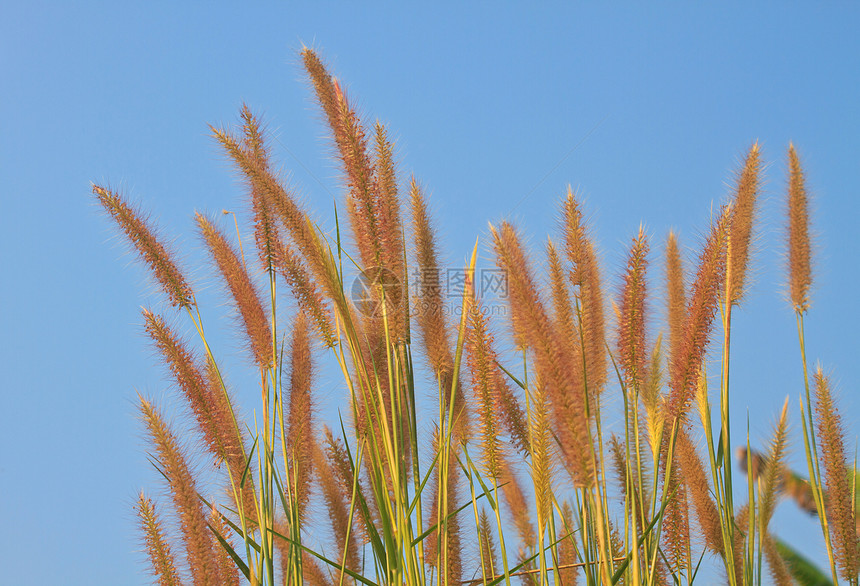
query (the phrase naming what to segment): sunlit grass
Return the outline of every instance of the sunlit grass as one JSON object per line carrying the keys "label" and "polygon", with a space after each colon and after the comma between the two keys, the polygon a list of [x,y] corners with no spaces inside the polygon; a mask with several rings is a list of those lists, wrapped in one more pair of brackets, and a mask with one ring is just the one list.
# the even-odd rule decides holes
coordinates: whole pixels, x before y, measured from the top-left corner
{"label": "sunlit grass", "polygon": [[[809,376],[803,327],[811,280],[808,214],[802,169],[793,147],[789,150],[788,282],[797,321],[805,385],[796,410],[801,420],[810,482],[784,467],[792,402],[774,406],[773,440],[763,455],[752,450],[748,431],[730,428],[732,318],[744,297],[762,173],[761,150],[754,143],[739,170],[732,200],[714,214],[691,275],[684,275],[677,237],[669,233],[665,249],[665,300],[649,296],[650,239],[641,227],[631,241],[618,295],[610,295],[581,206],[572,190],[560,203],[561,230],[547,243],[545,264],[532,258],[517,227],[507,222],[491,227],[491,241],[474,245],[455,299],[442,294],[444,272],[425,196],[417,180],[399,181],[385,126],[366,127],[346,94],[312,50],[301,55],[330,131],[347,190],[345,213],[336,215],[334,233],[322,232],[276,174],[259,120],[243,106],[240,129],[213,128],[213,135],[244,178],[254,229],[254,242],[236,240],[213,219],[197,213],[197,229],[227,293],[228,307],[258,376],[259,401],[250,420],[239,420],[217,356],[230,352],[213,346],[192,286],[157,232],[119,193],[94,185],[95,195],[153,272],[169,303],[184,312],[198,339],[183,341],[154,310],[144,310],[145,328],[200,432],[180,440],[150,399],[139,398],[153,462],[173,498],[159,508],[142,493],[137,505],[151,570],[160,584],[455,584],[694,584],[704,557],[716,559],[728,584],[857,582],[860,564],[855,507],[857,481],[827,378],[820,370]],[[774,509],[785,494],[819,517],[830,564],[823,574],[769,531]],[[321,355],[327,355],[342,374],[344,404],[339,420],[318,421],[313,388]],[[489,247],[504,283],[502,299],[487,299],[476,274],[478,250]],[[220,489],[202,485],[187,462],[187,447],[211,454],[220,465]],[[662,306],[667,309],[664,334],[647,330]],[[499,335],[515,346],[516,358],[497,349]],[[719,370],[710,379],[705,366],[718,354]],[[487,307],[504,302],[504,320]],[[740,444],[741,476],[731,459]],[[738,487],[745,487],[746,503],[735,502]],[[434,408],[421,409],[425,396],[435,397]],[[319,548],[321,534],[334,537]],[[419,373],[429,368],[433,383]]]}

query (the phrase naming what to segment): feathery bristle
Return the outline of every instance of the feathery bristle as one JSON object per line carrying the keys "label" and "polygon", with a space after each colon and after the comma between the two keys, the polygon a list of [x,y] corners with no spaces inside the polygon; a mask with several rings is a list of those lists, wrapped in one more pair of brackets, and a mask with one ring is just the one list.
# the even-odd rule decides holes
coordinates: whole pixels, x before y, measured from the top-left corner
{"label": "feathery bristle", "polygon": [[414,177],[410,185],[410,197],[415,253],[419,271],[419,298],[415,305],[417,320],[422,339],[430,365],[441,377],[444,373],[448,378],[453,370],[453,359],[448,326],[446,322],[442,297],[441,273],[437,258],[434,229],[431,227],[429,214],[423,193]]}
{"label": "feathery bristle", "polygon": [[207,525],[206,515],[199,499],[193,476],[176,438],[153,405],[141,396],[140,401],[141,412],[158,457],[158,462],[169,485],[175,508],[180,520],[181,531],[186,549],[188,562],[195,585],[206,586],[217,583],[217,566],[211,538]]}
{"label": "feathery bristle", "polygon": [[213,135],[234,162],[245,175],[255,191],[261,198],[262,204],[272,210],[284,227],[330,300],[337,301],[342,298],[341,286],[330,253],[321,242],[309,217],[300,207],[293,196],[279,181],[267,167],[262,165],[239,141],[224,129],[210,127]]}
{"label": "feathery bristle", "polygon": [[[561,342],[568,345],[568,351],[573,358],[569,368],[571,376],[576,380],[584,380],[583,369],[582,344],[577,325],[578,321],[574,314],[574,307],[572,302],[568,285],[567,271],[552,240],[547,241],[547,258],[549,267],[550,285],[553,303],[553,320]],[[517,340],[519,346],[525,342]]]}
{"label": "feathery bristle", "polygon": [[[444,568],[444,577],[440,575],[439,586],[452,586],[459,585],[463,578],[463,545],[461,531],[461,522],[459,514],[455,514],[460,502],[460,476],[453,468],[447,475],[447,497],[448,509],[445,515],[449,515],[446,522],[446,547],[441,556],[441,568]],[[431,534],[431,539],[436,538],[435,534]]]}
{"label": "feathery bristle", "polygon": [[[451,467],[445,477],[441,473],[441,468],[438,464],[433,470],[430,482],[431,490],[429,511],[426,516],[429,524],[437,526],[424,537],[423,545],[425,562],[437,570],[439,577],[437,583],[441,585],[452,586],[460,582],[462,573],[462,547],[460,521],[459,515],[453,513],[458,509],[459,498],[460,475],[457,468]],[[440,438],[437,429],[432,436],[432,449],[435,454],[440,448]],[[448,505],[444,511],[440,510],[443,497]],[[444,532],[440,531],[444,527]]]}
{"label": "feathery bristle", "polygon": [[677,359],[680,355],[684,337],[684,329],[686,318],[686,302],[685,279],[676,234],[670,231],[666,244],[666,264],[665,273],[667,297],[667,318],[669,329],[669,356],[670,364]]}
{"label": "feathery bristle", "polygon": [[528,427],[527,416],[519,399],[514,393],[513,388],[507,383],[505,376],[496,365],[493,370],[498,408],[499,408],[499,419],[509,436],[516,449],[523,454],[527,454],[530,448],[529,431]]}
{"label": "feathery bristle", "polygon": [[696,390],[700,367],[707,348],[714,319],[720,303],[720,296],[725,276],[726,250],[725,246],[729,215],[729,208],[724,208],[715,220],[702,252],[696,277],[691,290],[686,313],[682,346],[678,355],[674,357],[670,366],[670,395],[666,407],[666,421],[671,422],[677,418],[684,419]]}
{"label": "feathery bristle", "polygon": [[506,454],[501,452],[499,458],[500,475],[498,482],[519,537],[522,544],[529,548],[533,547],[536,542],[536,534],[531,518],[531,510],[520,480]]}
{"label": "feathery bristle", "polygon": [[349,209],[353,233],[365,270],[383,266],[382,239],[380,235],[379,212],[376,197],[376,170],[369,156],[365,131],[355,111],[350,105],[346,96],[335,80],[336,97],[338,108],[338,125],[333,131],[348,184],[351,205]]}
{"label": "feathery bristle", "polygon": [[[434,231],[431,225],[429,211],[422,191],[414,177],[410,183],[410,204],[415,252],[419,274],[418,298],[414,305],[417,324],[426,355],[432,369],[438,378],[447,409],[450,399],[450,391],[454,382],[454,354],[442,296],[441,273],[437,257]],[[463,386],[457,383],[458,392],[454,395],[454,411],[457,424],[456,432],[462,436],[468,436],[470,424],[464,394],[458,390]]]}
{"label": "feathery bristle", "polygon": [[240,111],[240,116],[242,120],[242,124],[244,139],[244,143],[249,152],[255,156],[260,163],[268,163],[268,154],[264,139],[262,126],[259,120],[251,111],[247,104],[242,104]]}
{"label": "feathery bristle", "polygon": [[[346,503],[350,502],[355,482],[354,470],[351,464],[345,447],[339,439],[335,439],[329,427],[323,426],[325,441],[323,448],[334,479]],[[356,509],[354,519],[356,523],[353,530],[357,529],[363,543],[369,542],[369,534],[364,517],[360,515]],[[366,500],[363,495],[364,489],[360,481],[357,485],[357,501]]]}
{"label": "feathery bristle", "polygon": [[[216,369],[208,361],[206,376],[201,371],[185,342],[164,322],[163,318],[147,310],[143,310],[145,329],[156,345],[166,365],[173,375],[195,417],[208,449],[218,460],[226,462],[231,474],[236,482],[241,478],[245,467],[244,440],[235,422],[231,401],[223,388]],[[256,511],[252,503],[246,503],[246,515]],[[252,496],[250,490],[246,499]]]}
{"label": "feathery bristle", "polygon": [[237,507],[242,507],[244,516],[251,520],[257,520],[256,493],[252,473],[244,474],[248,465],[245,447],[246,441],[241,429],[237,424],[237,420],[229,393],[216,365],[211,357],[207,357],[205,368],[205,376],[207,388],[207,395],[212,406],[212,412],[217,415],[216,421],[225,452],[223,458],[227,464],[229,477],[228,490]]}
{"label": "feathery bristle", "polygon": [[753,479],[757,478],[761,473],[762,479],[759,485],[760,502],[758,515],[761,520],[762,529],[764,533],[761,537],[763,550],[771,576],[777,586],[793,584],[783,558],[777,552],[775,543],[767,528],[773,514],[778,498],[784,487],[783,479],[787,472],[783,462],[787,440],[787,424],[788,398],[786,398],[780,417],[774,432],[767,458],[753,458],[750,462],[750,472]]}
{"label": "feathery bristle", "polygon": [[311,395],[311,388],[313,371],[311,351],[307,322],[300,312],[296,317],[290,353],[289,404],[284,410],[288,412],[286,443],[287,455],[291,463],[292,479],[296,503],[299,508],[299,518],[303,519],[305,514],[309,497],[314,463],[312,446],[313,440],[313,407]]}
{"label": "feathery bristle", "polygon": [[738,175],[735,196],[731,206],[730,228],[728,232],[729,246],[728,273],[730,277],[730,285],[731,289],[728,293],[728,299],[730,303],[736,304],[743,298],[749,259],[749,250],[756,210],[756,206],[760,185],[759,173],[761,165],[760,158],[760,148],[757,142],[752,145],[745,160],[743,168]]}
{"label": "feathery bristle", "polygon": [[691,548],[691,542],[688,489],[677,474],[673,474],[666,489],[668,493],[674,492],[674,496],[666,507],[663,520],[662,546],[666,554],[670,570],[674,573],[678,573],[681,569],[687,567]]}
{"label": "feathery bristle", "polygon": [[174,557],[165,535],[161,521],[158,516],[152,501],[141,491],[135,508],[140,520],[140,527],[153,573],[157,579],[160,586],[177,586],[181,584]]}
{"label": "feathery bristle", "polygon": [[634,510],[638,516],[642,504],[638,502],[637,493],[635,485],[635,479],[629,477],[627,457],[625,453],[624,448],[616,435],[612,433],[609,443],[609,450],[612,464],[621,493],[625,501],[630,501],[633,505]]}
{"label": "feathery bristle", "polygon": [[260,297],[243,262],[220,230],[202,214],[196,213],[196,219],[201,233],[219,270],[231,293],[247,334],[253,355],[260,368],[269,368],[274,361],[271,329]]}
{"label": "feathery bristle", "polygon": [[788,397],[785,402],[770,445],[760,490],[759,516],[763,519],[763,527],[767,526],[773,514],[778,497],[782,489],[784,470],[783,460],[785,453],[787,441],[787,429]]}
{"label": "feathery bristle", "polygon": [[391,273],[391,283],[387,284],[385,294],[395,310],[388,318],[396,338],[402,338],[408,325],[405,253],[400,200],[398,196],[392,145],[388,139],[386,129],[379,121],[375,126],[375,139],[376,143],[375,164],[378,171],[377,198],[379,229],[384,267]]}
{"label": "feathery bristle", "polygon": [[815,411],[817,428],[825,474],[827,493],[827,501],[826,505],[837,566],[846,580],[856,579],[860,565],[860,544],[856,530],[855,513],[853,505],[852,484],[844,444],[844,431],[839,413],[832,396],[829,381],[819,366],[815,374]]}
{"label": "feathery bristle", "polygon": [[500,409],[494,378],[496,356],[492,348],[493,338],[488,329],[488,323],[478,299],[470,305],[466,343],[467,364],[471,377],[474,403],[480,425],[481,451],[484,475],[492,479],[498,479],[500,474],[501,445],[499,436],[500,428],[497,416]]}
{"label": "feathery bristle", "polygon": [[[272,271],[275,253],[273,244],[277,237],[277,233],[271,210],[259,189],[252,180],[246,177],[250,191],[251,207],[254,220],[254,234],[258,256],[263,266],[268,271]],[[252,113],[247,105],[243,104],[240,113],[242,120],[243,142],[246,153],[254,162],[255,166],[264,169],[268,169],[269,159],[261,125],[259,121]]]}
{"label": "feathery bristle", "polygon": [[190,307],[194,305],[192,289],[177,266],[166,246],[159,241],[154,229],[148,226],[140,213],[128,204],[121,195],[94,184],[93,191],[100,203],[114,220],[140,254],[165,292],[173,306]]}
{"label": "feathery bristle", "polygon": [[[750,512],[748,503],[744,503],[738,510],[733,521],[735,527],[732,533],[732,549],[733,567],[735,575],[735,584],[744,584],[745,551],[747,546],[746,530],[749,526],[749,518]],[[727,559],[726,555],[722,555],[725,561]],[[728,563],[725,570],[729,570]]]}
{"label": "feathery bristle", "polygon": [[585,355],[585,379],[591,401],[596,402],[605,384],[607,369],[607,361],[605,345],[605,325],[602,288],[597,259],[592,241],[589,237],[582,213],[572,191],[569,187],[563,210],[563,224],[567,257],[572,266],[570,279],[576,290],[579,302],[581,336],[583,340],[583,351]]}
{"label": "feathery bristle", "polygon": [[665,412],[663,408],[661,391],[664,377],[663,370],[662,336],[658,335],[651,353],[651,361],[648,372],[648,378],[640,397],[645,411],[647,436],[651,448],[654,455],[661,448],[660,437],[664,423]]}
{"label": "feathery bristle", "polygon": [[333,127],[336,126],[337,116],[337,104],[333,78],[328,72],[324,64],[315,51],[309,48],[304,48],[301,52],[303,63],[313,85],[319,102],[328,119],[329,125]]}
{"label": "feathery bristle", "polygon": [[564,501],[561,508],[561,524],[558,530],[558,538],[561,540],[558,546],[560,567],[561,567],[559,579],[558,583],[563,586],[576,586],[578,573],[576,568],[571,565],[578,563],[574,538],[573,514],[570,505],[568,501]]}
{"label": "feathery bristle", "polygon": [[[348,204],[353,232],[365,271],[381,267],[390,268],[384,265],[385,255],[383,248],[385,239],[380,230],[380,203],[378,199],[377,170],[370,158],[365,130],[357,114],[337,80],[330,75],[317,55],[307,48],[302,51],[303,60],[319,102],[327,118],[348,184],[350,198]],[[393,169],[389,160],[389,171]]]}
{"label": "feathery bristle", "polygon": [[688,493],[705,540],[705,545],[713,552],[723,556],[724,551],[720,516],[716,505],[711,496],[711,489],[704,466],[686,430],[679,429],[677,436],[675,453],[680,470],[673,471],[673,475],[682,479],[689,492]]}
{"label": "feathery bristle", "polygon": [[552,488],[555,471],[554,465],[555,455],[552,430],[550,424],[550,407],[547,393],[540,381],[536,381],[534,386],[530,425],[531,429],[530,444],[532,482],[535,493],[536,510],[540,519],[548,519],[552,512],[553,502],[553,495]]}
{"label": "feathery bristle", "polygon": [[333,347],[336,343],[335,327],[333,323],[330,309],[313,278],[309,273],[300,257],[292,251],[287,244],[277,238],[272,241],[274,253],[274,263],[289,285],[301,311],[307,312],[310,316],[317,331],[326,346]]}
{"label": "feathery bristle", "polygon": [[333,582],[327,572],[323,570],[316,558],[306,551],[302,551],[302,581],[312,586],[332,586]]}
{"label": "feathery bristle", "polygon": [[499,556],[495,540],[493,534],[493,529],[488,515],[482,507],[479,516],[478,532],[479,536],[481,562],[482,566],[481,571],[481,575],[489,580],[496,575],[498,566],[497,560]]}
{"label": "feathery bristle", "polygon": [[[628,460],[625,448],[616,435],[612,434],[609,444],[609,449],[612,463],[624,501],[628,503],[636,518],[639,531],[643,529],[647,523],[645,508],[646,504],[640,497],[642,489],[639,485],[635,472],[635,463],[628,464]],[[667,515],[664,513],[664,527],[668,520]],[[648,499],[646,491],[644,499]]]}
{"label": "feathery bristle", "polygon": [[809,228],[809,219],[808,200],[805,185],[805,177],[797,154],[794,146],[790,144],[788,153],[790,170],[788,192],[788,214],[789,218],[788,233],[788,263],[790,300],[796,311],[802,313],[808,311],[810,304],[809,294],[812,281],[811,258],[811,242]]}
{"label": "feathery bristle", "polygon": [[639,234],[634,240],[630,250],[620,302],[621,314],[617,350],[627,387],[630,390],[643,388],[646,376],[648,363],[645,339],[645,309],[647,256],[649,247],[644,231],[640,228]]}
{"label": "feathery bristle", "polygon": [[547,257],[550,273],[550,284],[553,302],[554,315],[557,327],[565,339],[578,340],[578,336],[575,335],[576,325],[572,309],[572,305],[563,266],[557,250],[551,239],[547,241]]}
{"label": "feathery bristle", "polygon": [[325,451],[313,440],[313,445],[316,473],[322,492],[334,536],[334,542],[337,548],[337,560],[345,560],[346,568],[355,571],[360,569],[356,531],[350,527],[352,523],[350,517],[351,487],[345,487],[337,480],[331,459],[327,456]]}
{"label": "feathery bristle", "polygon": [[537,373],[550,392],[554,418],[569,472],[576,483],[588,487],[594,480],[594,454],[590,439],[589,420],[586,414],[585,396],[579,381],[575,380],[567,369],[574,361],[567,345],[563,343],[558,332],[550,322],[536,288],[534,279],[517,233],[511,225],[504,221],[498,230],[491,227],[498,267],[507,273],[509,285],[508,301],[511,311],[512,330],[515,336],[524,341],[534,352]]}
{"label": "feathery bristle", "polygon": [[236,441],[231,441],[229,423],[230,413],[219,412],[221,404],[210,394],[205,379],[187,346],[167,325],[161,317],[144,308],[143,313],[146,331],[151,337],[180,388],[197,420],[200,429],[211,453],[222,460],[229,460],[239,454],[234,453]]}
{"label": "feathery bristle", "polygon": [[793,586],[795,583],[788,568],[785,560],[779,552],[775,540],[769,535],[762,536],[762,547],[768,566],[771,577],[775,586]]}

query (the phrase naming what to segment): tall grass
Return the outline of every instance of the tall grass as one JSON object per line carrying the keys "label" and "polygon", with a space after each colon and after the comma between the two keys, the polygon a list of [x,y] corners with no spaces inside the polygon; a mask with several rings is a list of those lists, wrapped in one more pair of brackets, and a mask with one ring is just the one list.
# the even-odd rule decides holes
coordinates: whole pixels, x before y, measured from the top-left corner
{"label": "tall grass", "polygon": [[[641,227],[632,239],[618,292],[610,293],[580,201],[570,190],[560,204],[558,233],[547,242],[545,263],[532,258],[517,227],[506,221],[491,227],[491,249],[504,284],[505,319],[498,320],[476,274],[477,243],[462,271],[462,288],[453,303],[443,290],[444,271],[426,197],[417,179],[399,180],[385,125],[366,126],[341,85],[312,49],[303,49],[302,59],[330,132],[346,189],[346,212],[330,234],[322,231],[275,172],[263,126],[249,108],[242,107],[238,128],[211,128],[215,139],[243,177],[254,242],[237,240],[212,217],[197,213],[195,226],[224,290],[258,382],[259,401],[250,420],[241,420],[218,359],[230,351],[214,347],[191,283],[153,225],[118,192],[94,185],[94,194],[152,272],[170,304],[184,313],[197,338],[185,341],[154,308],[143,310],[145,329],[198,431],[181,439],[152,400],[139,397],[153,464],[162,475],[172,500],[158,505],[141,492],[136,508],[152,574],[160,584],[483,584],[666,584],[695,582],[704,556],[716,559],[728,584],[828,582],[828,578],[769,531],[778,501],[787,494],[819,516],[830,563],[830,581],[857,584],[860,564],[855,505],[856,481],[829,382],[821,370],[809,376],[803,330],[811,283],[809,223],[803,173],[794,147],[789,148],[788,223],[788,290],[797,321],[804,378],[799,408],[809,481],[785,468],[790,406],[775,407],[773,439],[765,454],[752,451],[749,438],[729,426],[732,311],[744,301],[762,174],[761,148],[754,143],[740,167],[732,199],[714,214],[691,275],[685,276],[677,234],[669,233],[665,246],[665,299],[655,299],[648,289],[651,241]],[[346,402],[340,419],[319,422],[314,388],[321,358],[340,368]],[[189,462],[188,449],[210,454],[219,465],[220,478],[213,486]],[[665,306],[665,336],[647,329]],[[732,468],[733,443],[741,444],[741,477]],[[720,356],[718,377],[705,371],[713,355]],[[515,354],[499,350],[498,336],[515,347]],[[745,487],[747,502],[735,502],[738,487]],[[436,406],[421,409],[431,395]]]}

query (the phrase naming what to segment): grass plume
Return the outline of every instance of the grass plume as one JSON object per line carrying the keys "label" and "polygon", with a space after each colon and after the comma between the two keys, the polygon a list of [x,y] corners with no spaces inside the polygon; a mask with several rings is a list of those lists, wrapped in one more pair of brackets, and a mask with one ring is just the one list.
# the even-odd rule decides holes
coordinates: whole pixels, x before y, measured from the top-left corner
{"label": "grass plume", "polygon": [[156,512],[153,502],[142,491],[139,496],[136,508],[145,545],[153,573],[160,586],[177,586],[181,583],[175,560],[169,544],[166,539],[162,523]]}
{"label": "grass plume", "polygon": [[150,402],[140,396],[140,408],[154,448],[158,465],[161,469],[169,485],[175,509],[179,518],[188,560],[195,586],[218,583],[217,563],[205,513],[199,499],[193,475],[179,446],[178,440],[168,427],[160,414]]}
{"label": "grass plume", "polygon": [[112,218],[137,250],[156,279],[160,283],[172,306],[187,307],[193,306],[193,291],[181,272],[168,249],[158,238],[154,229],[148,225],[140,212],[136,210],[119,194],[98,185],[93,185],[93,192],[99,202]]}
{"label": "grass plume", "polygon": [[788,151],[789,167],[788,206],[788,254],[789,296],[792,304],[797,312],[806,312],[810,305],[809,291],[812,283],[811,256],[811,245],[809,223],[808,199],[805,184],[805,177],[795,147],[791,144]]}
{"label": "grass plume", "polygon": [[214,223],[198,212],[196,219],[199,229],[219,271],[231,293],[248,338],[252,354],[260,368],[265,369],[270,367],[274,362],[272,336],[268,318],[259,294],[251,279],[243,259],[238,255],[225,236],[214,224]]}
{"label": "grass plume", "polygon": [[821,447],[827,491],[828,515],[832,521],[831,530],[837,565],[846,580],[856,579],[860,566],[859,545],[855,517],[853,472],[849,471],[844,444],[844,431],[839,413],[833,400],[829,381],[819,366],[815,374],[815,408],[818,436],[821,442]]}
{"label": "grass plume", "polygon": [[750,252],[749,252],[757,206],[757,200],[760,189],[760,181],[759,177],[761,165],[760,154],[760,148],[757,142],[751,147],[745,159],[743,167],[737,176],[735,194],[731,208],[730,227],[728,231],[728,240],[731,251],[729,255],[730,263],[728,271],[731,276],[730,289],[728,296],[731,303],[738,303],[744,295]]}
{"label": "grass plume", "polygon": [[[507,287],[496,300],[475,291],[485,281],[476,244],[459,297],[443,290],[444,266],[427,196],[414,176],[400,183],[389,126],[363,122],[351,98],[313,49],[304,48],[300,56],[334,144],[352,237],[343,239],[338,216],[330,233],[315,222],[280,175],[263,123],[244,104],[237,129],[211,128],[214,137],[242,178],[245,224],[254,238],[233,240],[202,212],[194,218],[240,324],[237,337],[253,358],[235,396],[252,380],[261,403],[243,420],[228,390],[221,337],[214,335],[170,252],[140,212],[111,190],[94,185],[95,196],[159,282],[170,305],[181,307],[197,338],[186,340],[158,309],[143,310],[144,329],[195,428],[181,441],[152,402],[139,399],[153,462],[168,488],[167,516],[156,515],[156,503],[141,493],[136,508],[150,564],[159,583],[282,585],[401,584],[412,586],[524,584],[620,584],[657,586],[703,582],[698,560],[705,557],[734,586],[760,584],[768,578],[781,585],[821,574],[775,535],[770,522],[785,495],[819,517],[833,581],[856,584],[860,557],[856,517],[856,478],[846,456],[846,437],[825,376],[808,374],[803,319],[810,305],[809,232],[804,178],[793,146],[789,148],[789,289],[797,320],[805,387],[800,413],[810,479],[795,474],[783,463],[790,440],[787,403],[764,456],[742,447],[748,502],[734,504],[740,493],[732,482],[729,406],[732,309],[745,295],[765,163],[758,142],[751,146],[737,174],[732,202],[713,215],[688,283],[674,231],[665,240],[665,321],[649,316],[649,239],[641,225],[628,248],[614,305],[604,291],[602,266],[580,203],[570,187],[561,202],[560,234],[546,241],[544,266],[537,264],[522,232],[508,220],[491,226],[488,249]],[[335,423],[318,420],[316,388],[334,389],[326,374],[342,375],[343,394],[330,393],[339,413]],[[712,411],[707,367],[719,351],[719,412]],[[217,465],[205,474],[188,463],[187,453],[211,455]]]}

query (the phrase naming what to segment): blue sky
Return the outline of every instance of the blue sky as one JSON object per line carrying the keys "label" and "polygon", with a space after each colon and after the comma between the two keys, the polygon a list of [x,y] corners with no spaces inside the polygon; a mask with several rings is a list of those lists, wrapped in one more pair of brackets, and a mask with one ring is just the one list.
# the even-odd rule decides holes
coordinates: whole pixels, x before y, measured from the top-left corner
{"label": "blue sky", "polygon": [[[143,203],[177,244],[188,267],[201,257],[192,229],[193,211],[241,210],[241,189],[235,175],[208,136],[207,123],[234,123],[243,100],[264,117],[277,138],[273,151],[307,204],[330,226],[332,201],[343,196],[326,135],[296,57],[303,43],[317,47],[369,119],[383,119],[396,139],[402,179],[414,173],[428,189],[449,262],[459,265],[478,236],[487,263],[487,221],[514,220],[537,250],[555,229],[560,199],[569,183],[580,192],[591,217],[608,281],[615,288],[627,243],[642,222],[652,240],[652,276],[659,280],[663,240],[670,228],[678,231],[691,260],[714,206],[726,200],[737,161],[759,139],[767,164],[752,288],[734,323],[733,422],[740,438],[749,416],[753,444],[765,439],[786,395],[791,395],[792,462],[802,464],[797,400],[801,382],[794,317],[783,297],[783,202],[787,145],[793,140],[803,158],[814,203],[816,239],[815,289],[807,333],[809,354],[834,376],[848,430],[858,429],[860,377],[860,313],[857,309],[860,202],[860,13],[856,6],[732,5],[714,8],[676,4],[603,6],[478,4],[407,7],[299,3],[246,5],[149,3],[134,7],[115,2],[45,3],[7,3],[0,11],[0,207],[2,408],[0,412],[0,582],[12,584],[147,584],[130,504],[141,486],[157,493],[157,478],[147,463],[134,405],[137,390],[171,404],[169,385],[141,334],[139,306],[160,303],[152,285],[92,201],[89,182],[109,182]],[[783,506],[774,522],[776,531],[819,557],[817,524]],[[210,314],[222,314],[216,287],[208,287]],[[322,383],[325,401],[337,402],[337,385]],[[195,283],[213,284],[207,272],[194,270]],[[248,362],[235,350],[230,357],[240,368]],[[654,311],[663,306],[655,283]]]}

